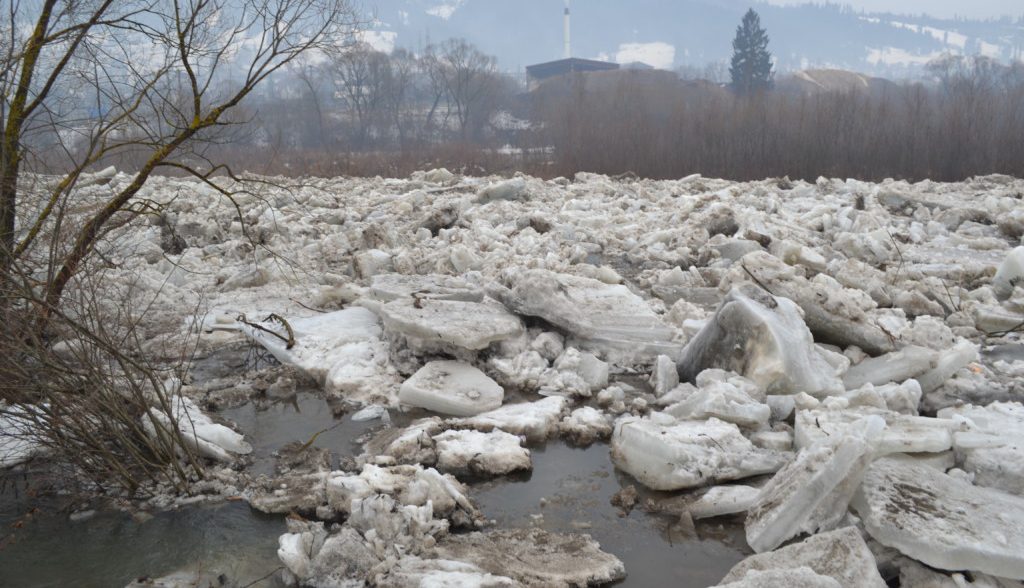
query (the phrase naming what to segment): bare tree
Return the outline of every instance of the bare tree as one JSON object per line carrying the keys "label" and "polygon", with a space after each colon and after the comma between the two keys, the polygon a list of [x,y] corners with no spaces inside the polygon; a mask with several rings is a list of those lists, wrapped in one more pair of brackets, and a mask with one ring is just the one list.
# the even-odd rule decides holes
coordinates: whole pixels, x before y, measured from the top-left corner
{"label": "bare tree", "polygon": [[449,111],[453,110],[457,120],[460,136],[463,141],[469,138],[470,126],[488,95],[494,89],[497,76],[496,59],[483,53],[463,39],[451,39],[441,45],[437,54],[440,64],[447,98],[449,102]]}
{"label": "bare tree", "polygon": [[[358,22],[347,0],[8,0],[0,17],[0,127],[0,310],[0,400],[7,401],[0,413],[14,413],[30,423],[37,441],[54,449],[98,483],[112,482],[134,493],[138,487],[138,474],[183,488],[202,471],[179,432],[160,423],[177,421],[172,400],[177,390],[164,384],[171,372],[146,360],[137,326],[146,308],[133,308],[131,292],[121,292],[104,280],[103,240],[142,216],[160,217],[163,202],[141,196],[152,175],[165,171],[191,176],[229,198],[247,189],[232,170],[208,158],[210,148],[231,138],[229,130],[244,119],[241,103],[278,72],[303,55],[334,52],[349,43]],[[91,171],[117,161],[129,175],[103,190],[87,189],[111,179]],[[188,362],[185,350],[177,365]],[[183,454],[189,466],[175,460]]]}
{"label": "bare tree", "polygon": [[414,110],[415,86],[419,64],[415,55],[405,50],[400,49],[393,52],[390,58],[389,76],[387,82],[386,101],[389,123],[395,130],[400,148],[405,149],[410,131],[412,111]]}
{"label": "bare tree", "polygon": [[[78,227],[69,247],[56,249],[45,288],[47,305],[54,306],[97,241],[120,215],[146,213],[146,207],[132,201],[150,176],[161,169],[175,169],[209,182],[214,165],[198,170],[180,157],[181,153],[197,153],[200,145],[231,121],[231,114],[259,84],[304,53],[333,50],[350,40],[355,19],[347,0],[86,0],[71,2],[46,1],[29,3],[10,3],[3,34],[10,39],[7,51],[8,71],[3,77],[4,132],[0,157],[0,271],[7,271],[13,262],[32,250],[47,224],[60,226],[57,216],[86,170],[109,158],[133,152],[140,162],[132,181],[114,194]],[[19,186],[34,146],[44,139],[53,142],[46,170],[60,173],[37,206],[19,206]],[[59,244],[67,236],[58,231],[49,238]]]}
{"label": "bare tree", "polygon": [[307,144],[312,144],[319,148],[325,147],[327,135],[322,97],[327,80],[326,76],[327,72],[325,67],[317,63],[311,63],[309,59],[296,62],[291,72],[306,90],[308,101],[312,108],[313,118],[306,116],[303,132]]}
{"label": "bare tree", "polygon": [[341,54],[334,60],[336,79],[339,93],[344,97],[356,125],[356,143],[360,148],[365,145],[372,129],[384,108],[387,100],[389,68],[389,60],[387,55],[374,49],[369,44],[361,43]]}
{"label": "bare tree", "polygon": [[422,70],[426,78],[426,88],[430,105],[425,118],[421,139],[427,139],[434,131],[435,122],[439,109],[447,94],[446,81],[446,65],[439,54],[436,46],[430,45],[425,50],[420,62]]}

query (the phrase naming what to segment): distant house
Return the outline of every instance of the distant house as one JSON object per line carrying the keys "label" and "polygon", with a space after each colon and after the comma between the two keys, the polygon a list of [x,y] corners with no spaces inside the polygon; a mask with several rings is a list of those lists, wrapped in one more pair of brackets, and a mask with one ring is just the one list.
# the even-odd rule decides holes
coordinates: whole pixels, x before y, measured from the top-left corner
{"label": "distant house", "polygon": [[526,68],[528,79],[531,89],[536,87],[539,83],[547,79],[573,73],[594,72],[616,70],[620,68],[619,64],[601,61],[576,58],[568,58],[529,66]]}

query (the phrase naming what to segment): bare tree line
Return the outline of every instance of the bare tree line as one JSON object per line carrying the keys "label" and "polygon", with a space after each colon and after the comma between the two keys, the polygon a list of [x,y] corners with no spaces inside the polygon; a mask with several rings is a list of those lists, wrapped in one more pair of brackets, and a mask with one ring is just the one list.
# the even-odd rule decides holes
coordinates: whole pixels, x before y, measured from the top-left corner
{"label": "bare tree line", "polygon": [[581,170],[614,174],[630,171],[646,177],[671,178],[693,173],[744,180],[786,176],[810,180],[823,176],[880,180],[886,178],[958,180],[974,175],[993,173],[1024,175],[1024,65],[1002,66],[988,59],[950,57],[929,66],[938,83],[878,84],[869,88],[807,93],[776,91],[740,98],[719,86],[701,81],[684,81],[656,72],[621,72],[564,79],[535,100],[535,120],[544,121],[537,143],[555,147],[547,174],[569,174]]}
{"label": "bare tree line", "polygon": [[250,105],[254,113],[250,142],[271,148],[275,151],[328,149],[360,152],[380,150],[400,151],[443,143],[486,143],[490,118],[499,109],[507,107],[515,92],[509,79],[498,72],[495,58],[485,54],[464,40],[453,39],[426,48],[418,54],[402,49],[386,54],[365,43],[315,63],[298,63],[278,77],[276,84]]}
{"label": "bare tree line", "polygon": [[[656,178],[680,177],[694,172],[738,180],[780,176],[813,180],[819,176],[953,180],[986,173],[1024,174],[1024,64],[1003,65],[987,58],[948,56],[929,65],[927,80],[897,83],[876,79],[840,89],[795,90],[786,84],[753,96],[737,97],[718,81],[704,79],[700,74],[634,70],[570,75],[548,80],[529,93],[495,68],[493,60],[459,39],[414,54],[400,49],[388,55],[363,46],[303,75],[317,83],[292,83],[292,94],[266,95],[258,106],[248,140],[268,146],[263,155],[248,149],[240,163],[280,173],[401,175],[429,165],[444,165],[473,173],[523,171],[548,177],[584,171],[615,174],[629,172]],[[501,114],[526,124],[513,129],[501,126]],[[702,76],[720,79],[722,73],[712,66]]]}

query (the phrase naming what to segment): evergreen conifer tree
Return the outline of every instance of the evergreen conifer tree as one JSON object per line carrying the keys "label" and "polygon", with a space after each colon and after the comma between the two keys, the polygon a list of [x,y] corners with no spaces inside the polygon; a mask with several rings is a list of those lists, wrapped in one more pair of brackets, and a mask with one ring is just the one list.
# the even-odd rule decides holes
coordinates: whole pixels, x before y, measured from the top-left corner
{"label": "evergreen conifer tree", "polygon": [[730,72],[733,89],[739,94],[746,95],[770,88],[774,73],[772,69],[772,57],[767,48],[769,40],[767,33],[761,25],[759,15],[751,8],[744,16],[737,30],[733,45],[734,52],[730,66]]}

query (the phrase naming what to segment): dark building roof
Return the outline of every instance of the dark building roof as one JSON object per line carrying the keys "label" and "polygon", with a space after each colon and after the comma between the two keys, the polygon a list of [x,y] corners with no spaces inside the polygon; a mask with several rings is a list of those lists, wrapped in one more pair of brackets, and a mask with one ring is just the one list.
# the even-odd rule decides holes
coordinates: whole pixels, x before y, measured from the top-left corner
{"label": "dark building roof", "polygon": [[614,63],[576,58],[570,58],[529,66],[526,69],[528,76],[533,79],[538,80],[546,79],[551,77],[578,72],[587,72],[617,70],[620,66]]}
{"label": "dark building roof", "polygon": [[622,69],[631,70],[655,70],[654,66],[638,61],[628,63],[620,65]]}

